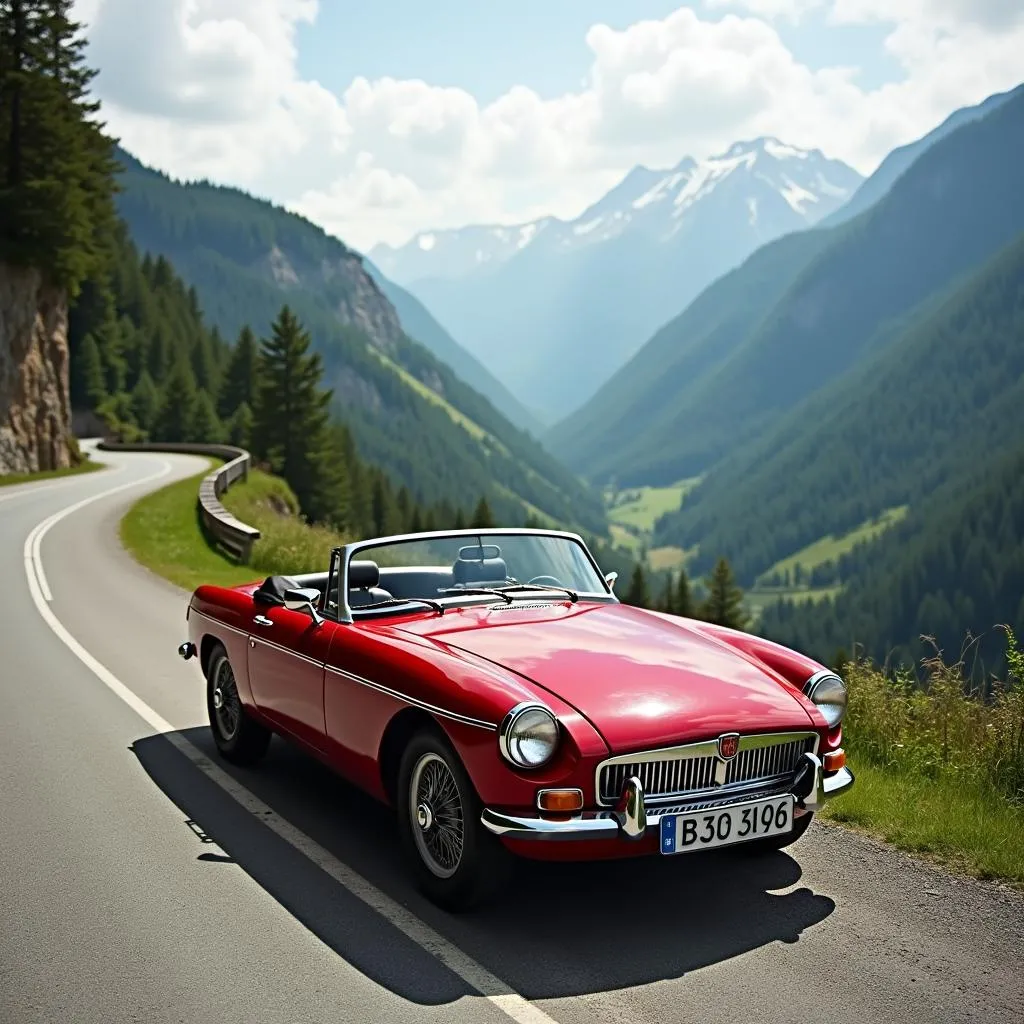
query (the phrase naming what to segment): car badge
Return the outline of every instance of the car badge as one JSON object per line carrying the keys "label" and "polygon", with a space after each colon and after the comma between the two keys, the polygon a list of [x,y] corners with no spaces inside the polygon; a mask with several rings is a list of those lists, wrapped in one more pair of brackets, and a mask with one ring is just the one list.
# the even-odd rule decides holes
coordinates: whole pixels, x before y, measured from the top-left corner
{"label": "car badge", "polygon": [[735,757],[739,749],[739,743],[740,737],[738,733],[722,734],[718,739],[717,743],[718,749],[718,756],[724,761],[728,761]]}

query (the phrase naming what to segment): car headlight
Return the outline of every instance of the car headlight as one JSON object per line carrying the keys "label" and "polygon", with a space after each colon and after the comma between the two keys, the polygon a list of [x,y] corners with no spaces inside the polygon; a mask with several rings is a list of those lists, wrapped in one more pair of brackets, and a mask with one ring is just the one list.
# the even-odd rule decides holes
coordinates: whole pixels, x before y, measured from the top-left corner
{"label": "car headlight", "polygon": [[847,689],[841,678],[832,671],[822,670],[811,676],[804,685],[803,692],[821,711],[828,725],[833,728],[841,722],[847,706]]}
{"label": "car headlight", "polygon": [[554,754],[558,740],[558,725],[554,715],[549,709],[537,703],[525,702],[514,707],[503,720],[499,729],[499,747],[506,760],[519,768],[536,768],[546,763]]}

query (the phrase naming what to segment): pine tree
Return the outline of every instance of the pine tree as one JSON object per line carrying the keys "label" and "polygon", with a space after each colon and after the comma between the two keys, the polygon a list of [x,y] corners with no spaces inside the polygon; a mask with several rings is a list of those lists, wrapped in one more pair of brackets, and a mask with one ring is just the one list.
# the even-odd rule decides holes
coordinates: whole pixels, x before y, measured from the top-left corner
{"label": "pine tree", "polygon": [[153,440],[167,442],[178,442],[186,440],[190,435],[196,400],[196,389],[190,366],[182,354],[175,364],[163,388],[161,404],[152,430]]}
{"label": "pine tree", "polygon": [[71,398],[74,406],[96,410],[107,396],[106,385],[99,348],[92,334],[87,334],[81,344],[76,359],[71,369]]}
{"label": "pine tree", "polygon": [[256,401],[259,352],[255,336],[249,326],[244,326],[231,353],[218,396],[218,412],[221,417],[229,419],[243,402],[252,408]]}
{"label": "pine tree", "polygon": [[701,617],[706,621],[723,626],[741,630],[745,628],[748,620],[742,606],[743,596],[742,590],[736,585],[731,567],[725,558],[719,558],[713,570],[705,582],[707,596],[701,609]]}
{"label": "pine tree", "polygon": [[673,604],[673,612],[678,616],[690,618],[696,617],[696,612],[689,582],[685,567],[681,567],[676,583]]}
{"label": "pine tree", "polygon": [[671,614],[674,612],[674,596],[671,572],[666,578],[662,594],[656,605],[657,610]]}
{"label": "pine tree", "polygon": [[622,599],[624,603],[638,607],[645,608],[650,607],[650,595],[647,580],[641,563],[636,563],[632,573],[629,586],[626,593]]}
{"label": "pine tree", "polygon": [[160,394],[148,372],[143,372],[132,392],[132,410],[134,419],[137,425],[148,434],[153,428],[160,405]]}
{"label": "pine tree", "polygon": [[3,151],[0,179],[0,224],[5,225],[0,241],[0,258],[40,268],[51,281],[75,297],[84,278],[105,264],[109,256],[102,237],[115,219],[113,143],[95,120],[100,105],[89,98],[89,85],[95,73],[84,65],[85,40],[70,17],[72,0],[5,0],[0,6],[0,126],[0,145]]}
{"label": "pine tree", "polygon": [[272,336],[263,341],[260,353],[260,380],[254,412],[253,441],[257,454],[268,461],[274,472],[284,477],[292,488],[304,513],[313,521],[329,520],[334,509],[341,468],[327,456],[329,419],[328,406],[332,396],[331,391],[321,389],[322,363],[318,353],[310,351],[311,338],[286,304],[272,327]]}
{"label": "pine tree", "polygon": [[244,402],[236,408],[227,425],[227,437],[230,444],[247,449],[251,447],[252,439],[253,415],[250,406]]}
{"label": "pine tree", "polygon": [[473,512],[469,525],[472,528],[492,528],[497,526],[489,504],[485,495],[482,495],[479,500]]}
{"label": "pine tree", "polygon": [[213,401],[205,390],[201,389],[197,392],[194,402],[192,420],[185,440],[213,444],[220,443],[223,438],[223,427],[214,407]]}

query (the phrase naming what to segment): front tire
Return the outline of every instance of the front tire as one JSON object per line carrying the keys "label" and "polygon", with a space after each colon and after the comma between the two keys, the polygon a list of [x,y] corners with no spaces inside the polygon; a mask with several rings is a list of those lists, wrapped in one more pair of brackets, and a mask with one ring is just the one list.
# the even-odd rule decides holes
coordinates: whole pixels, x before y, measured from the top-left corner
{"label": "front tire", "polygon": [[207,669],[207,704],[210,726],[214,741],[221,754],[229,761],[241,765],[253,764],[264,756],[271,738],[270,731],[250,717],[246,711],[239,695],[232,667],[224,648],[218,645],[211,654]]}
{"label": "front tire", "polygon": [[401,839],[418,887],[433,902],[450,911],[466,910],[493,896],[511,874],[512,857],[496,837],[486,830],[480,821],[481,804],[460,760],[446,738],[432,731],[422,731],[413,737],[403,754],[400,765],[396,800]]}

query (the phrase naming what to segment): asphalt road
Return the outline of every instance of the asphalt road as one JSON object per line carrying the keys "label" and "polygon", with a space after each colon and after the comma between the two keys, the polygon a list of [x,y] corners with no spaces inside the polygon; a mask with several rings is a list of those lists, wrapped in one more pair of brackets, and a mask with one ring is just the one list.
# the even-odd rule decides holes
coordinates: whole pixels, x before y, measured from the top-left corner
{"label": "asphalt road", "polygon": [[178,658],[187,595],[138,567],[118,546],[117,522],[138,495],[199,470],[203,462],[186,456],[100,454],[110,470],[0,491],[0,1022],[87,1022],[429,1022],[555,1024],[598,1022],[994,1022],[1024,1021],[1024,898],[990,885],[952,877],[838,828],[816,823],[794,850],[754,861],[733,852],[588,866],[523,866],[507,899],[463,918],[449,916],[426,903],[407,882],[390,813],[275,739],[267,760],[254,770],[226,769],[207,738],[201,672]]}

